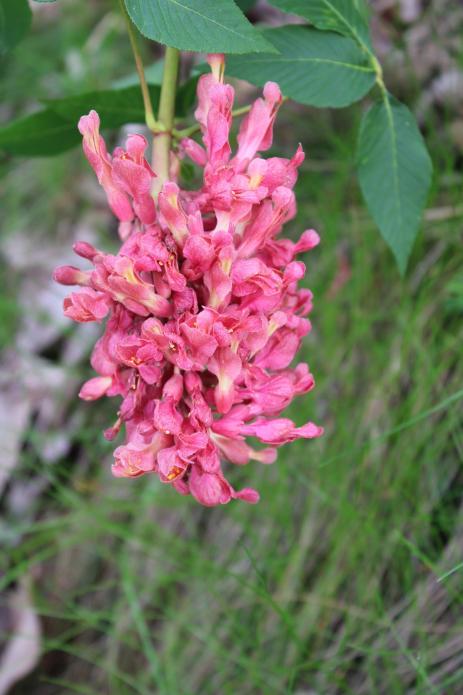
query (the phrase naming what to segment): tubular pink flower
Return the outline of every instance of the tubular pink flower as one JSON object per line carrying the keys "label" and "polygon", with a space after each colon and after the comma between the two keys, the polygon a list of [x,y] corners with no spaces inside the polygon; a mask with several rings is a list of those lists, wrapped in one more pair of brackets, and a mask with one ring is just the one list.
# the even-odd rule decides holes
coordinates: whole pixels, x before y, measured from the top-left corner
{"label": "tubular pink flower", "polygon": [[[222,54],[208,57],[212,72],[199,78],[197,116],[205,147],[187,138],[180,143],[180,156],[188,156],[203,169],[203,185],[199,191],[183,191],[174,179],[163,184],[156,204],[150,193],[155,174],[144,158],[147,141],[140,135],[128,135],[125,149],[117,148],[111,157],[99,132],[99,116],[93,111],[79,120],[85,154],[107,194],[109,205],[119,220],[123,243],[116,256],[104,252],[83,241],[74,245],[75,253],[93,266],[85,271],[68,265],[57,269],[53,277],[62,284],[81,286],[64,300],[64,313],[77,322],[101,321],[109,314],[103,336],[97,341],[90,361],[97,375],[83,385],[79,395],[85,400],[117,396],[121,400],[116,417],[104,436],[112,441],[125,426],[126,441],[114,450],[113,474],[118,477],[135,477],[152,472],[182,495],[189,494],[206,507],[237,499],[256,504],[260,495],[250,487],[235,491],[222,471],[224,461],[241,466],[253,461],[268,464],[275,462],[278,447],[299,438],[311,439],[322,435],[323,429],[310,422],[300,426],[280,415],[296,396],[310,391],[315,383],[306,363],[290,366],[311,324],[306,317],[312,307],[312,293],[297,286],[305,273],[305,265],[296,256],[317,246],[320,237],[312,230],[305,231],[297,242],[279,237],[282,227],[297,212],[293,189],[304,154],[300,145],[292,159],[273,157],[265,160],[258,154],[271,147],[275,117],[283,99],[276,83],[266,83],[263,98],[257,100],[239,128],[237,152],[233,157],[229,139],[235,90],[224,82],[224,60]],[[251,446],[246,438],[253,437],[266,446]]]}
{"label": "tubular pink flower", "polygon": [[72,266],[61,266],[56,268],[53,274],[53,279],[57,282],[63,285],[79,285],[84,286],[89,284],[89,272],[84,272],[77,268]]}
{"label": "tubular pink flower", "polygon": [[89,162],[96,174],[99,182],[105,190],[111,209],[121,222],[133,220],[133,211],[128,197],[124,191],[120,189],[114,181],[111,160],[107,152],[105,143],[99,132],[100,122],[98,114],[93,110],[86,116],[82,116],[78,124],[79,130],[83,136],[83,146],[84,152]]}
{"label": "tubular pink flower", "polygon": [[114,153],[112,163],[112,177],[116,185],[132,198],[134,211],[143,224],[153,224],[156,218],[156,211],[151,192],[152,181],[154,173],[145,158],[144,154],[148,144],[145,138],[140,135],[129,135],[126,144],[126,151],[121,148],[117,148]]}
{"label": "tubular pink flower", "polygon": [[91,288],[84,288],[80,291],[72,294],[68,297],[64,299],[63,306],[65,315],[77,322],[88,322],[95,321],[100,322],[108,313],[110,309],[110,299],[105,293],[97,291]]}
{"label": "tubular pink flower", "polygon": [[250,163],[258,151],[264,151],[270,148],[273,140],[273,124],[282,101],[282,97],[281,92],[277,84],[272,82],[267,82],[263,91],[264,99],[257,99],[252,107],[250,112],[243,121],[240,128],[238,136],[238,151],[234,160],[235,166],[239,171],[244,168]]}
{"label": "tubular pink flower", "polygon": [[107,393],[108,390],[112,384],[112,377],[108,376],[101,376],[92,378],[83,384],[78,395],[81,399],[90,401],[98,399]]}

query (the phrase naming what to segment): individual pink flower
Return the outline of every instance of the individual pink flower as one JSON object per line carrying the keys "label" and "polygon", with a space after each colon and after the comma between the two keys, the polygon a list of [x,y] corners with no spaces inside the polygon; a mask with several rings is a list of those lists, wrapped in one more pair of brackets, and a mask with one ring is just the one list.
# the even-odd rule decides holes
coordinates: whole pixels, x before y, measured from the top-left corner
{"label": "individual pink flower", "polygon": [[[200,78],[196,113],[204,146],[188,138],[180,143],[180,156],[188,156],[204,170],[200,191],[182,191],[174,176],[161,187],[156,200],[151,196],[155,174],[145,159],[146,141],[141,135],[129,135],[125,146],[109,154],[99,131],[100,119],[94,111],[79,120],[84,151],[106,193],[110,207],[120,221],[121,249],[113,256],[81,241],[74,245],[76,254],[90,263],[85,270],[66,265],[54,271],[57,282],[79,287],[64,300],[64,314],[79,322],[107,320],[103,336],[96,343],[90,361],[97,375],[83,384],[79,396],[88,401],[107,396],[121,399],[114,421],[104,434],[111,441],[125,428],[126,440],[114,450],[113,475],[133,478],[150,473],[183,495],[189,494],[206,507],[238,500],[256,504],[260,495],[250,487],[235,490],[224,474],[224,464],[274,463],[278,447],[300,438],[312,439],[322,435],[322,428],[310,422],[299,426],[281,414],[294,398],[311,390],[315,381],[305,362],[290,367],[305,335],[310,331],[311,291],[297,286],[305,273],[305,264],[296,257],[317,245],[320,237],[312,230],[305,231],[297,242],[279,237],[284,224],[295,216],[296,206],[293,189],[304,154],[300,145],[292,159],[259,156],[272,145],[274,122],[282,100],[278,86],[270,81],[239,127],[237,150],[233,157],[230,142],[234,89],[224,82],[224,56],[210,55],[211,73]],[[249,436],[258,441],[251,447]]]}
{"label": "individual pink flower", "polygon": [[78,127],[80,132],[83,136],[83,146],[84,152],[107,196],[109,205],[111,209],[121,222],[132,220],[134,215],[131,203],[126,193],[118,186],[114,180],[111,159],[107,152],[105,143],[99,132],[100,122],[98,114],[93,110],[86,116],[82,116],[79,122]]}
{"label": "individual pink flower", "polygon": [[155,175],[144,156],[148,143],[143,136],[135,134],[127,136],[126,149],[118,148],[114,151],[112,162],[112,177],[117,186],[132,198],[132,203],[135,214],[143,224],[153,224],[156,218],[156,209],[151,193],[152,181]]}
{"label": "individual pink flower", "polygon": [[140,135],[131,135],[127,138],[126,149],[116,148],[111,158],[108,154],[105,143],[99,132],[100,122],[98,114],[93,110],[86,116],[82,116],[78,125],[79,130],[83,136],[83,146],[84,152],[107,196],[109,206],[121,223],[120,229],[122,238],[126,237],[127,231],[126,224],[137,218],[144,224],[150,224],[155,221],[156,213],[154,202],[150,192],[155,174],[143,156],[147,145],[146,139]]}
{"label": "individual pink flower", "polygon": [[105,293],[97,291],[91,288],[84,288],[78,292],[73,293],[65,299],[63,304],[64,314],[75,321],[80,322],[101,321],[108,314],[111,303],[110,299]]}
{"label": "individual pink flower", "polygon": [[81,399],[90,401],[98,399],[107,393],[107,392],[112,385],[113,381],[112,377],[108,376],[101,376],[92,378],[83,384],[78,395]]}

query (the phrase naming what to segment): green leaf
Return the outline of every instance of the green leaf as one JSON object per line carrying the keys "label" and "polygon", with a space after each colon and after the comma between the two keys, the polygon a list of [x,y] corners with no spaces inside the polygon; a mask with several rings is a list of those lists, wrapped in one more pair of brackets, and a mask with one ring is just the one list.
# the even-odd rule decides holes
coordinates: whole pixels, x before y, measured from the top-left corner
{"label": "green leaf", "polygon": [[246,13],[255,5],[256,1],[257,0],[236,0],[236,3],[241,10],[245,13]]}
{"label": "green leaf", "polygon": [[142,34],[151,39],[179,49],[203,52],[238,53],[273,50],[259,32],[248,20],[232,0],[159,0],[125,0],[127,11],[132,20]]}
{"label": "green leaf", "polygon": [[355,7],[360,15],[363,19],[366,24],[368,24],[370,19],[371,9],[369,5],[367,4],[366,0],[354,0]]}
{"label": "green leaf", "polygon": [[[79,118],[93,109],[97,111],[101,119],[102,128],[116,128],[128,123],[144,123],[145,118],[143,101],[139,85],[116,90],[104,90],[86,93],[61,99],[45,100],[44,104],[67,120],[76,124]],[[179,87],[176,97],[176,115],[185,116],[194,101],[197,78],[193,78]],[[150,96],[155,113],[159,104],[160,89],[159,85],[149,85]]]}
{"label": "green leaf", "polygon": [[[84,93],[74,96],[44,101],[47,107],[76,126],[80,117],[93,109],[98,112],[103,128],[115,128],[131,122],[138,122],[143,123],[145,119],[143,101],[140,89],[137,85],[118,90],[104,90]],[[155,85],[149,87],[153,108],[158,108],[160,88]]]}
{"label": "green leaf", "polygon": [[286,12],[296,14],[308,20],[319,29],[337,32],[354,39],[361,45],[370,52],[372,51],[368,25],[364,16],[358,10],[353,0],[270,0],[271,4]]}
{"label": "green leaf", "polygon": [[193,76],[178,88],[176,95],[176,106],[175,113],[177,117],[182,117],[188,114],[192,107],[196,103],[197,93],[197,88],[198,76]]}
{"label": "green leaf", "polygon": [[[122,89],[91,92],[56,100],[44,100],[46,109],[15,121],[0,130],[0,148],[12,154],[34,156],[45,156],[57,154],[80,143],[81,139],[77,126],[79,118],[94,108],[100,114],[102,129],[119,127],[130,122],[143,123],[145,118],[143,103],[139,86]],[[186,115],[195,100],[197,76],[180,86],[176,98],[176,113],[181,116]],[[149,87],[153,108],[158,107],[160,88],[154,84]]]}
{"label": "green leaf", "polygon": [[28,4],[27,0],[0,0],[0,55],[3,55],[15,47],[28,31],[30,27],[32,19],[32,14]]}
{"label": "green leaf", "polygon": [[79,143],[81,138],[75,123],[69,122],[50,109],[46,109],[12,122],[7,126],[0,129],[0,148],[14,155],[41,156],[55,155],[69,149]]}
{"label": "green leaf", "polygon": [[[148,84],[153,85],[161,85],[162,81],[164,64],[164,60],[161,59],[144,68],[145,78]],[[137,72],[134,69],[131,73],[112,82],[111,85],[114,89],[119,89],[135,85],[139,85],[139,77]]]}
{"label": "green leaf", "polygon": [[[195,73],[192,77],[178,87],[176,97],[176,115],[180,117],[185,116],[189,111],[195,102],[197,83],[199,73]],[[163,72],[164,60],[159,60],[145,69],[145,77],[149,85],[161,85]],[[120,90],[120,89],[135,85],[139,88],[139,78],[137,73],[134,72],[129,75],[119,79],[111,84],[114,89]],[[156,105],[160,96],[155,94],[154,98]],[[205,71],[210,71],[209,67],[205,65]]]}
{"label": "green leaf", "polygon": [[352,39],[329,32],[323,32],[306,27],[293,25],[267,30],[263,34],[278,49],[279,55],[269,54],[251,54],[243,56],[230,56],[227,61],[227,73],[261,86],[268,80],[277,81],[285,95],[301,103],[321,107],[343,107],[356,101],[365,95],[371,88],[375,80],[375,73],[365,54]]}
{"label": "green leaf", "polygon": [[405,271],[409,255],[417,233],[431,181],[432,171],[432,164],[424,142],[413,115],[408,108],[389,95],[385,94],[383,101],[377,103],[363,116],[359,137],[357,152],[357,162],[360,185],[368,207],[384,238],[394,253],[401,273]]}

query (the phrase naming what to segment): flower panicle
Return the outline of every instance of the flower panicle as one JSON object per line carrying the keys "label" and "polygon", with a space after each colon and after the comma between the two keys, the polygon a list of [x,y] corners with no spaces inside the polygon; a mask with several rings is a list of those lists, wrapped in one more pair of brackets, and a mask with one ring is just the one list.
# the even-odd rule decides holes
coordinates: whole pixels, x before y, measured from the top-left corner
{"label": "flower panicle", "polygon": [[[296,396],[310,392],[315,383],[306,363],[290,366],[305,335],[310,331],[311,291],[297,287],[306,270],[297,256],[319,244],[317,232],[307,229],[296,243],[279,237],[283,225],[295,215],[296,205],[293,189],[304,154],[300,145],[292,159],[259,156],[272,145],[273,126],[282,98],[278,85],[269,81],[240,126],[236,153],[232,154],[229,139],[235,90],[223,81],[224,56],[210,56],[211,73],[199,78],[196,117],[202,132],[203,146],[186,137],[180,144],[180,157],[188,157],[203,169],[203,184],[198,191],[181,190],[173,178],[162,185],[156,205],[151,193],[155,173],[145,159],[146,141],[141,135],[129,135],[125,149],[117,148],[111,156],[99,132],[99,117],[94,110],[79,120],[85,154],[107,196],[109,206],[118,219],[122,246],[115,256],[78,241],[73,250],[93,265],[88,271],[69,266],[55,269],[56,281],[80,287],[64,300],[64,314],[76,322],[106,321],[104,332],[94,348],[90,362],[97,375],[82,386],[79,397],[89,401],[108,396],[122,399],[115,422],[104,434],[111,441],[125,426],[126,442],[115,449],[112,470],[117,477],[135,477],[152,472],[180,493],[193,495],[202,505],[213,506],[238,499],[255,504],[260,496],[253,488],[235,490],[222,472],[223,461],[242,466],[252,460],[267,464],[275,461],[278,447],[299,438],[320,437],[322,428],[310,422],[299,427],[281,414]],[[265,447],[253,448],[246,438],[257,438]]]}

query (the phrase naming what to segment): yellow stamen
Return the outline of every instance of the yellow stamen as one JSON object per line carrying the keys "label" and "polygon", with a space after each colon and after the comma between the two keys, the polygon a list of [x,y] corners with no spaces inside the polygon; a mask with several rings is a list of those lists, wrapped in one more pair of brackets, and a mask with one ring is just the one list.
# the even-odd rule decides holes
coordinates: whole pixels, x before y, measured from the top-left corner
{"label": "yellow stamen", "polygon": [[254,189],[258,187],[260,184],[263,178],[262,174],[254,174],[250,179],[249,183],[250,187],[250,188]]}
{"label": "yellow stamen", "polygon": [[174,466],[171,471],[167,476],[167,480],[171,481],[175,480],[183,471],[183,469],[179,467],[175,466]]}

